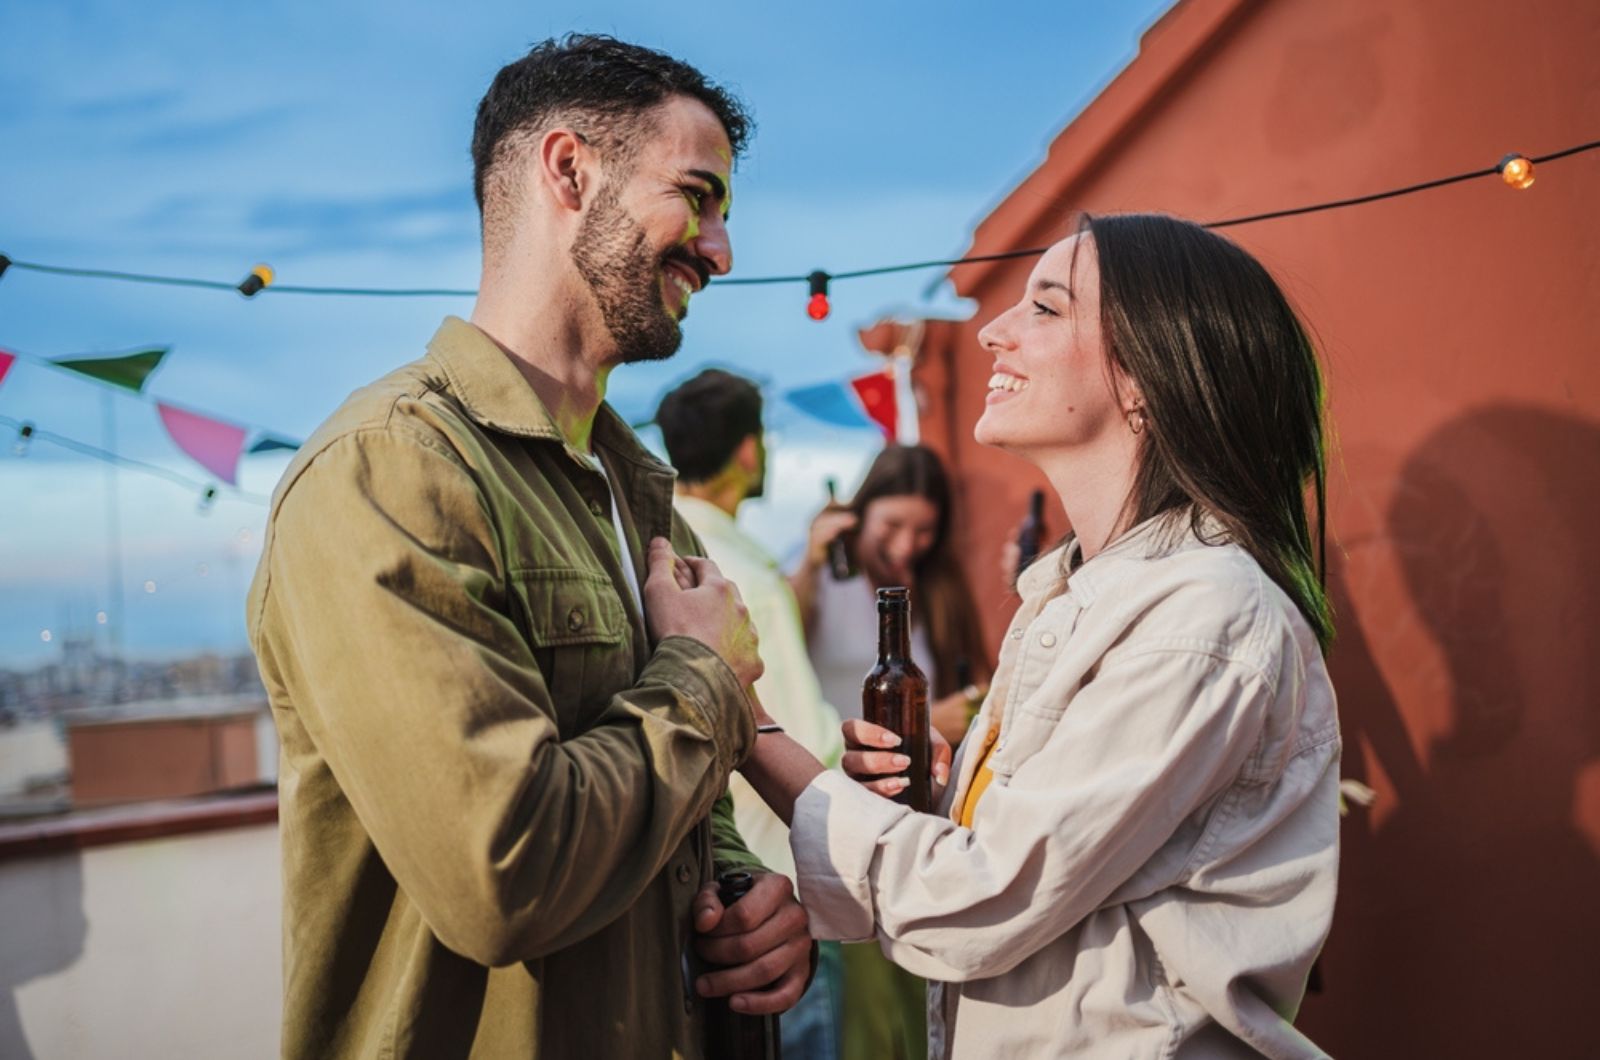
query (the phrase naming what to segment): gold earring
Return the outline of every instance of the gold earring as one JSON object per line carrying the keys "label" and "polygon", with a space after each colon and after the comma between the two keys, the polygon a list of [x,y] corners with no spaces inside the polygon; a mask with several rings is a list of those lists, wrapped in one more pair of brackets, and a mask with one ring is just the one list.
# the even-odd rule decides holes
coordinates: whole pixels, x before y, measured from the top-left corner
{"label": "gold earring", "polygon": [[1130,430],[1136,435],[1141,434],[1147,426],[1146,416],[1142,406],[1137,406],[1127,414],[1127,420]]}

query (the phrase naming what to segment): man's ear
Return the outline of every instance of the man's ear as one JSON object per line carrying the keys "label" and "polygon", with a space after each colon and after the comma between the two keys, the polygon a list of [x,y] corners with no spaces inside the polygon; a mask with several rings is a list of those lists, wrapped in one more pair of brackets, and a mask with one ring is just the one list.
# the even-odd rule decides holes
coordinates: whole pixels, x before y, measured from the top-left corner
{"label": "man's ear", "polygon": [[761,468],[760,438],[756,435],[752,434],[746,436],[739,444],[734,453],[734,460],[741,469],[749,473],[758,472]]}
{"label": "man's ear", "polygon": [[591,147],[574,130],[557,127],[544,134],[539,141],[533,176],[534,183],[562,208],[579,211],[592,193],[598,178],[598,159]]}

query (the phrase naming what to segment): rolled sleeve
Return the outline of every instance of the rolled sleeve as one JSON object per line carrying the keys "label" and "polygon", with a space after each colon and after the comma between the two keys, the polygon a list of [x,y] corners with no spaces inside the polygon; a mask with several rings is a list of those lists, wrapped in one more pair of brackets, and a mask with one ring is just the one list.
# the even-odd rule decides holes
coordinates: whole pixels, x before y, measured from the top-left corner
{"label": "rolled sleeve", "polygon": [[873,938],[876,920],[872,872],[878,842],[895,823],[912,811],[870,792],[840,772],[826,770],[815,777],[797,799],[789,838],[795,859],[801,898],[810,916],[814,937],[852,941]]}

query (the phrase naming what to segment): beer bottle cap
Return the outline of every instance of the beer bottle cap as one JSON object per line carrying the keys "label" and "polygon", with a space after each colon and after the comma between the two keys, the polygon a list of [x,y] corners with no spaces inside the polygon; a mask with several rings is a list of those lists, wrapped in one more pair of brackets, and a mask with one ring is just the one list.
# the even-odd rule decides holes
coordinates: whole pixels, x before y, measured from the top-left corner
{"label": "beer bottle cap", "polygon": [[719,891],[719,899],[725,907],[732,904],[752,889],[754,882],[754,875],[748,871],[736,870],[723,873],[718,877]]}
{"label": "beer bottle cap", "polygon": [[909,608],[909,587],[887,587],[876,590],[877,607],[881,611],[885,611]]}

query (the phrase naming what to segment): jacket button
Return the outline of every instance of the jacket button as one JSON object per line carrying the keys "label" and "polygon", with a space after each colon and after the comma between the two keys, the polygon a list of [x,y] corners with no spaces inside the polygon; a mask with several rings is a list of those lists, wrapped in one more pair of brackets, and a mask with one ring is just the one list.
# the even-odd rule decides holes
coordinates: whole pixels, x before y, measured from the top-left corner
{"label": "jacket button", "polygon": [[1044,632],[1039,638],[1039,643],[1042,647],[1049,648],[1053,647],[1056,643],[1056,636],[1050,632]]}
{"label": "jacket button", "polygon": [[589,503],[589,508],[592,514],[597,517],[603,517],[605,514],[605,506],[598,500],[594,500]]}
{"label": "jacket button", "polygon": [[689,884],[691,877],[689,867],[685,864],[680,863],[676,868],[676,878],[680,884]]}
{"label": "jacket button", "polygon": [[1011,638],[1014,640],[1020,640],[1024,634],[1024,630],[1019,627],[1011,630]]}
{"label": "jacket button", "polygon": [[574,607],[569,613],[567,620],[567,624],[569,631],[575,632],[581,630],[585,623],[585,617],[581,608]]}

